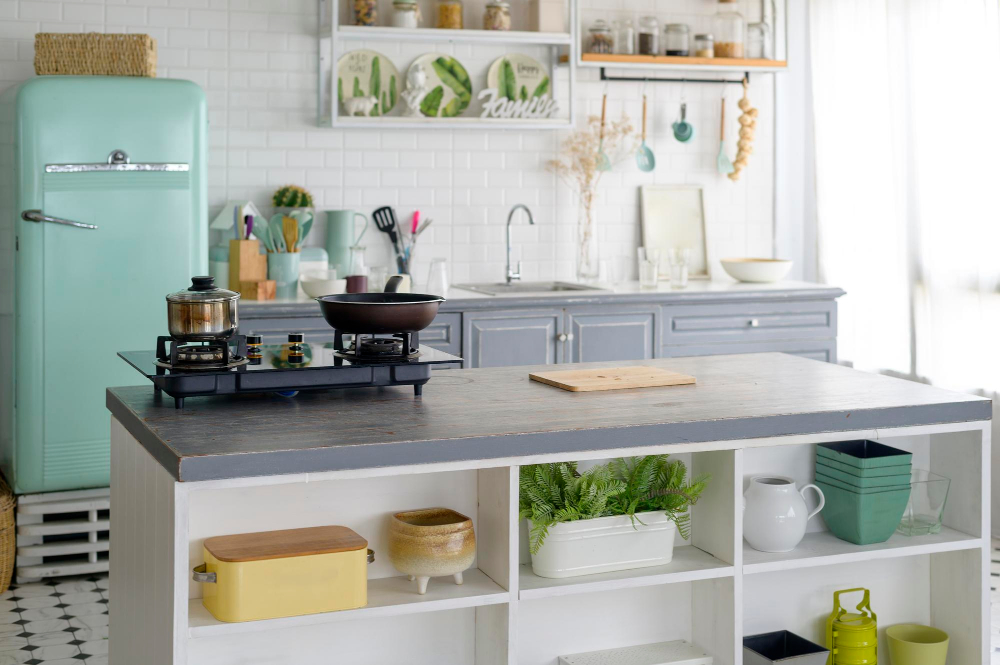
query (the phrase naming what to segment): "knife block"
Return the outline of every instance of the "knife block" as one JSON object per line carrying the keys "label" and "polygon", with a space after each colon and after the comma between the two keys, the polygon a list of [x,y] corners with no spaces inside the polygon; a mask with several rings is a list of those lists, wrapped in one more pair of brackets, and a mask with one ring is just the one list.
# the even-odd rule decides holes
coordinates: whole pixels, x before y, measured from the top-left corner
{"label": "knife block", "polygon": [[257,239],[238,240],[233,238],[229,243],[229,286],[231,290],[238,291],[245,300],[267,300],[274,299],[276,286],[274,281],[267,280],[267,256],[260,253],[260,245]]}

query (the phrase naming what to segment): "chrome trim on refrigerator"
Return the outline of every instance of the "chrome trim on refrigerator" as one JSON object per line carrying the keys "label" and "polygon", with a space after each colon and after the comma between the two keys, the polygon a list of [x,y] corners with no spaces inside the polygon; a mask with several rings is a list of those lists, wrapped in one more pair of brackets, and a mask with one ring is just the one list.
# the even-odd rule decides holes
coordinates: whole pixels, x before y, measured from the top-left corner
{"label": "chrome trim on refrigerator", "polygon": [[46,222],[70,226],[85,229],[94,230],[99,229],[97,225],[88,224],[46,215],[40,210],[24,210],[21,215],[23,220],[37,223]]}

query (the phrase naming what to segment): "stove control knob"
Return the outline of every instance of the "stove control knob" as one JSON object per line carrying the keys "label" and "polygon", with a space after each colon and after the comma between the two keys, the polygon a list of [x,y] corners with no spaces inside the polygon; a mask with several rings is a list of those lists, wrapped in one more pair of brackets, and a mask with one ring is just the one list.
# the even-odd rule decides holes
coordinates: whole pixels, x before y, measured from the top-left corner
{"label": "stove control knob", "polygon": [[302,344],[304,341],[304,334],[300,332],[293,333],[288,333],[288,343],[293,344]]}
{"label": "stove control knob", "polygon": [[262,336],[257,334],[248,334],[246,337],[246,343],[249,345],[262,345]]}

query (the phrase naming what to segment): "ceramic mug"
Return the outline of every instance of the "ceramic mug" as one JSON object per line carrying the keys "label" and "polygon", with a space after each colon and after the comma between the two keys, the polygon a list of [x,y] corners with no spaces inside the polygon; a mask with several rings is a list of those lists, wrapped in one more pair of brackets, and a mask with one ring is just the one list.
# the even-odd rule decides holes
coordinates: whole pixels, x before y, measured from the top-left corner
{"label": "ceramic mug", "polygon": [[[804,537],[808,520],[820,512],[825,504],[825,497],[821,489],[812,484],[805,485],[801,490],[797,489],[794,479],[776,476],[756,476],[751,478],[750,485],[743,498],[743,527],[745,540],[756,550],[767,552],[787,552],[793,550]],[[807,489],[813,489],[819,495],[819,504],[815,510],[809,512],[803,495]]]}
{"label": "ceramic mug", "polygon": [[[368,218],[364,214],[350,210],[332,210],[326,212],[326,247],[328,254],[330,268],[337,270],[340,275],[352,274],[351,269],[351,248],[358,246],[366,232],[369,222]],[[357,218],[363,219],[364,223],[359,233],[355,233]]]}
{"label": "ceramic mug", "polygon": [[275,252],[267,254],[268,278],[276,282],[276,299],[295,299],[298,291],[300,253]]}

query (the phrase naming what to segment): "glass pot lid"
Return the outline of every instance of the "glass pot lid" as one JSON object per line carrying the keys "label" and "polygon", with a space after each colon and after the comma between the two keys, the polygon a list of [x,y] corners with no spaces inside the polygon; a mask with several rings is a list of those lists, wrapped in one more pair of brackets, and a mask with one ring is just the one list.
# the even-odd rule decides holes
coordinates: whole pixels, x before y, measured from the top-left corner
{"label": "glass pot lid", "polygon": [[192,284],[188,289],[167,295],[166,300],[172,303],[214,303],[234,301],[240,299],[240,293],[216,287],[214,281],[214,277],[208,276],[197,276],[192,278]]}

